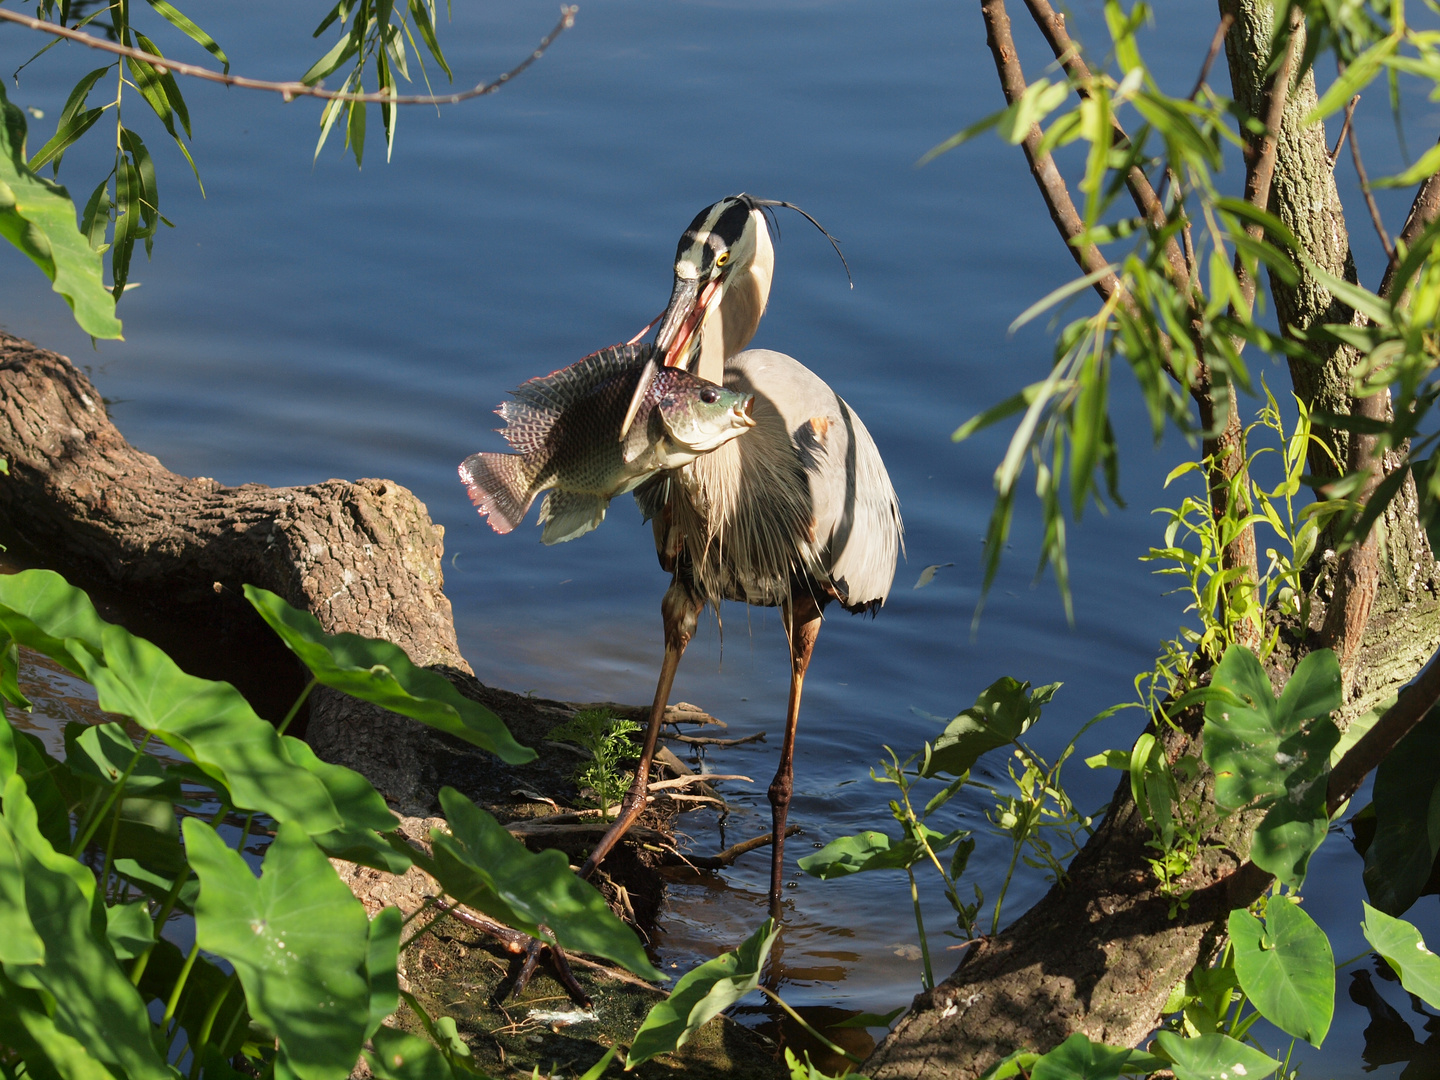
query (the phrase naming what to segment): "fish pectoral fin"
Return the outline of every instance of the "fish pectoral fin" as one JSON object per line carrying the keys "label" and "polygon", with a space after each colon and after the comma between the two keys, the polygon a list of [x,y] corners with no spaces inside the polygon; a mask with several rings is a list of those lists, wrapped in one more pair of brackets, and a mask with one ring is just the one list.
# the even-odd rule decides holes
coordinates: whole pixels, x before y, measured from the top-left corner
{"label": "fish pectoral fin", "polygon": [[604,520],[609,501],[609,497],[588,493],[554,490],[546,498],[540,511],[540,522],[543,526],[542,543],[551,545],[576,538],[594,529]]}
{"label": "fish pectoral fin", "polygon": [[466,484],[471,500],[497,533],[505,535],[521,523],[535,496],[530,490],[522,458],[517,455],[490,453],[476,453],[465,459],[459,467],[460,478]]}

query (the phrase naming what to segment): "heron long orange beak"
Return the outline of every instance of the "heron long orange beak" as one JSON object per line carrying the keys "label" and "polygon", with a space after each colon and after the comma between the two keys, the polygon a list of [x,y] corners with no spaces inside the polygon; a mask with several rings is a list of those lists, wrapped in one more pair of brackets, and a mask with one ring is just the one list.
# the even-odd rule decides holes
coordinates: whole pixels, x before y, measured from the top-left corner
{"label": "heron long orange beak", "polygon": [[658,366],[676,367],[684,360],[697,330],[709,309],[721,295],[723,281],[716,277],[701,287],[696,280],[676,278],[670,302],[660,321],[655,344],[655,356],[642,372],[625,415],[619,435],[619,441],[625,440]]}

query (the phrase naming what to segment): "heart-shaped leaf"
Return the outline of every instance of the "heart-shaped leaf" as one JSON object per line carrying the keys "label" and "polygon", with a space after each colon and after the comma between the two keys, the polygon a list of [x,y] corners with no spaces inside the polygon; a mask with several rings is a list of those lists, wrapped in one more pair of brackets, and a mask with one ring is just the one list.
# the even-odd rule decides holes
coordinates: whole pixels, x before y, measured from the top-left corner
{"label": "heart-shaped leaf", "polygon": [[523,764],[535,759],[536,752],[517,743],[498,716],[480,704],[462,696],[445,677],[414,665],[404,650],[391,643],[352,634],[327,635],[312,615],[292,607],[275,594],[246,584],[244,593],[259,613],[322,684],[419,721],[492,752],[509,764]]}
{"label": "heart-shaped leaf", "polygon": [[80,662],[97,693],[101,709],[126,715],[202,768],[208,776],[224,785],[237,809],[265,812],[279,822],[294,821],[311,834],[328,833],[343,825],[322,781],[292,761],[274,727],[260,717],[231,684],[188,676],[161,649],[113,624],[102,631],[103,661],[80,649]]}
{"label": "heart-shaped leaf", "polygon": [[1286,1033],[1320,1047],[1331,1023],[1335,997],[1335,973],[1333,956],[1327,936],[1300,907],[1285,897],[1272,897],[1266,906],[1264,923],[1241,908],[1230,913],[1228,927],[1234,950],[1234,962],[1241,988],[1264,1017]]}
{"label": "heart-shaped leaf", "polygon": [[369,946],[369,924],[364,910],[318,848],[295,822],[282,823],[266,853],[258,881],[239,854],[226,846],[214,830],[196,818],[187,818],[183,827],[186,849],[201,885],[195,912],[196,940],[202,948],[228,960],[238,970],[252,1017],[277,1036],[287,1071],[304,1080],[345,1080],[358,1057],[369,1018],[371,990],[365,975]]}
{"label": "heart-shaped leaf", "polygon": [[45,944],[45,963],[33,965],[5,963],[5,975],[20,987],[46,991],[55,1001],[54,1023],[57,1030],[82,1044],[101,1061],[121,1067],[133,1080],[171,1080],[172,1073],[149,1039],[151,1024],[140,995],[120,967],[106,939],[103,921],[98,930],[92,917],[96,883],[92,871],[66,855],[59,854],[39,832],[37,815],[21,778],[13,775],[4,788],[3,819],[15,841],[24,878],[25,901],[34,929]]}
{"label": "heart-shaped leaf", "polygon": [[97,338],[121,338],[121,323],[115,316],[115,297],[104,287],[101,257],[77,227],[77,212],[65,188],[38,175],[28,168],[24,156],[27,130],[23,111],[9,102],[0,87],[0,233],[40,267],[72,309],[76,321],[85,332]]}
{"label": "heart-shaped leaf", "polygon": [[1117,1080],[1133,1052],[1126,1048],[1114,1047],[1091,1041],[1086,1035],[1076,1032],[1056,1047],[1040,1057],[1033,1065],[1030,1075],[1031,1080]]}
{"label": "heart-shaped leaf", "polygon": [[773,919],[767,919],[737,950],[725,953],[693,969],[678,981],[669,998],[653,1007],[635,1036],[627,1056],[625,1067],[628,1071],[657,1055],[679,1049],[707,1021],[755,989],[778,930]]}
{"label": "heart-shaped leaf", "polygon": [[1440,957],[1431,952],[1417,929],[1406,921],[1388,915],[1366,903],[1364,907],[1365,918],[1361,926],[1365,938],[1395,971],[1400,977],[1402,985],[1407,991],[1416,995],[1433,1008],[1440,1008]]}
{"label": "heart-shaped leaf", "polygon": [[1155,1036],[1158,1047],[1172,1061],[1174,1074],[1180,1080],[1260,1080],[1279,1069],[1282,1064],[1259,1051],[1220,1033],[1211,1033],[1185,1039],[1174,1032],[1162,1031]]}
{"label": "heart-shaped leaf", "polygon": [[643,978],[659,981],[665,977],[650,963],[635,933],[615,916],[601,894],[571,871],[567,857],[555,849],[532,853],[492,818],[453,788],[442,788],[439,798],[452,834],[432,829],[435,875],[450,896],[532,936],[555,941],[568,950],[610,958]]}
{"label": "heart-shaped leaf", "polygon": [[958,776],[971,768],[981,755],[1015,740],[1038,720],[1042,707],[1050,701],[1061,684],[1051,684],[1030,690],[1030,683],[1004,677],[989,686],[978,696],[974,705],[957,715],[930,749],[922,768],[922,774],[928,777],[944,774]]}
{"label": "heart-shaped leaf", "polygon": [[905,869],[924,858],[924,850],[918,842],[905,839],[894,840],[886,834],[878,831],[868,831],[858,834],[837,838],[820,850],[798,859],[798,867],[809,875],[825,880],[842,877],[861,872],[882,869]]}
{"label": "heart-shaped leaf", "polygon": [[1430,876],[1440,845],[1440,710],[1431,710],[1399,743],[1377,768],[1374,783],[1375,835],[1365,855],[1364,879],[1371,904],[1384,913],[1397,917],[1414,905]]}

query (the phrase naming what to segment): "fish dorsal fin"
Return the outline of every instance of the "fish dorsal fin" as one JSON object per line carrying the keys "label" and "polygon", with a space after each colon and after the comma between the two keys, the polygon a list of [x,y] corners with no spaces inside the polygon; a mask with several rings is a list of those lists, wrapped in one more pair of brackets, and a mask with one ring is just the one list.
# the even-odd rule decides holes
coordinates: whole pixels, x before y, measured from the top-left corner
{"label": "fish dorsal fin", "polygon": [[512,392],[514,400],[505,403],[497,411],[508,424],[501,432],[512,448],[519,453],[527,455],[543,448],[557,419],[564,410],[573,405],[601,383],[647,358],[654,346],[648,345],[613,345],[593,353],[574,364],[545,376],[529,380]]}

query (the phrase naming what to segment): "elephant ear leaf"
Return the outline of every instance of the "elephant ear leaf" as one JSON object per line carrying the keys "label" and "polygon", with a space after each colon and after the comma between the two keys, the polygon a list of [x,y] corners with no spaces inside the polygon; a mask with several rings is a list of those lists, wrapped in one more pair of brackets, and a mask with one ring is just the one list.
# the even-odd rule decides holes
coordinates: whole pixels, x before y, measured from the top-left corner
{"label": "elephant ear leaf", "polygon": [[122,327],[115,315],[115,297],[104,287],[101,256],[78,227],[76,209],[65,188],[42,178],[28,167],[25,160],[26,123],[23,111],[9,102],[0,86],[0,234],[40,267],[69,305],[79,326],[95,338],[122,338]]}

